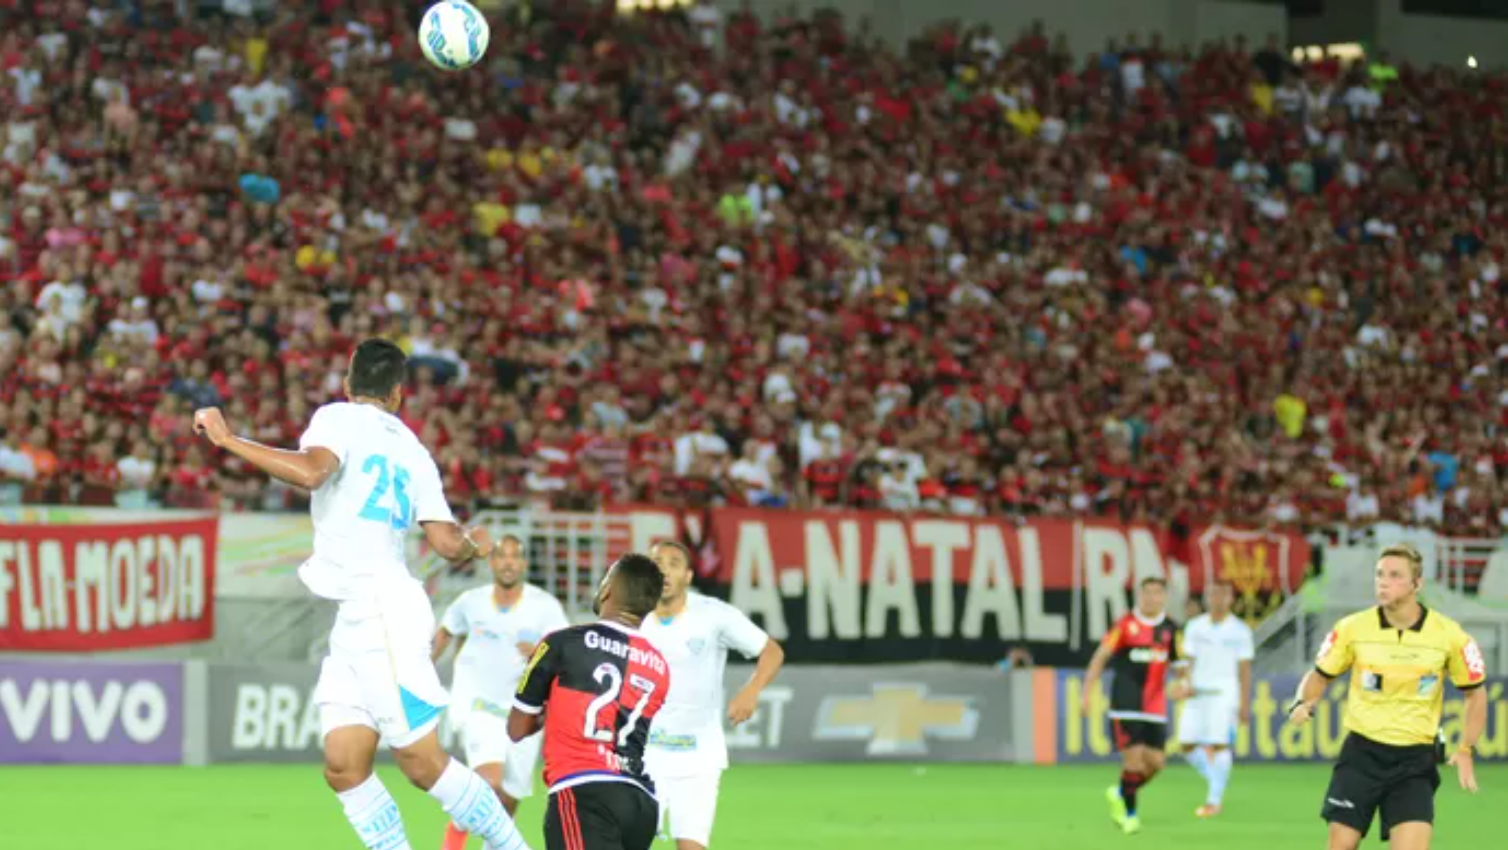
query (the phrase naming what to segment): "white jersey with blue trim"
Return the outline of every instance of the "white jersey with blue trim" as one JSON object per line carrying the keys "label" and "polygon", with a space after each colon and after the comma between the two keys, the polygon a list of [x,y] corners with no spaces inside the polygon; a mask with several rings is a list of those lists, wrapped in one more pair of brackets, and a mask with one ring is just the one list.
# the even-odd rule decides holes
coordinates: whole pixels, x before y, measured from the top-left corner
{"label": "white jersey with blue trim", "polygon": [[498,607],[495,585],[489,584],[463,593],[449,607],[441,620],[440,626],[452,635],[467,639],[457,654],[452,692],[452,710],[463,716],[473,711],[483,711],[506,718],[529,658],[519,652],[518,644],[538,644],[546,635],[571,625],[562,604],[546,590],[526,583],[517,602],[509,608]]}
{"label": "white jersey with blue trim", "polygon": [[325,448],[336,455],[340,468],[313,493],[311,511],[314,529],[313,555],[299,570],[300,579],[315,595],[340,602],[370,596],[378,585],[392,580],[411,578],[405,556],[408,533],[416,523],[433,521],[454,522],[433,456],[401,419],[373,405],[343,402],[320,407],[299,442],[300,449]]}
{"label": "white jersey with blue trim", "polygon": [[664,620],[654,613],[645,618],[640,628],[643,635],[660,651],[669,664],[672,684],[664,705],[652,726],[646,757],[652,776],[686,776],[725,769],[729,763],[723,721],[726,709],[724,674],[730,649],[750,659],[757,657],[769,642],[768,635],[737,608],[723,601],[690,591],[683,612]]}
{"label": "white jersey with blue trim", "polygon": [[1191,620],[1184,628],[1182,655],[1192,659],[1191,683],[1197,693],[1238,697],[1240,693],[1240,662],[1254,659],[1254,637],[1251,629],[1232,613],[1217,623],[1206,613]]}

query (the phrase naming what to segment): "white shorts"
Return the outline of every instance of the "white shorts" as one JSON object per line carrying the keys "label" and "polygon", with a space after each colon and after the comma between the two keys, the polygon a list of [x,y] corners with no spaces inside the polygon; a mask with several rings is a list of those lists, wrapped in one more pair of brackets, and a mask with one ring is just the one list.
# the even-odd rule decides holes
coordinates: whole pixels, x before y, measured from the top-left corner
{"label": "white shorts", "polygon": [[1210,694],[1187,699],[1179,718],[1178,729],[1178,740],[1183,745],[1234,746],[1239,714],[1237,697],[1223,694]]}
{"label": "white shorts", "polygon": [[516,801],[532,796],[534,788],[534,777],[544,735],[536,734],[516,743],[509,738],[506,719],[482,710],[473,710],[460,720],[458,728],[461,736],[468,766],[474,770],[483,765],[498,764],[503,765],[502,790]]}
{"label": "white shorts", "polygon": [[411,580],[389,584],[369,599],[341,603],[330,638],[329,655],[323,660],[313,699],[319,707],[322,736],[342,726],[362,725],[377,731],[386,745],[396,749],[412,745],[435,729],[450,699],[429,656],[436,621],[428,597],[420,583]]}
{"label": "white shorts", "polygon": [[710,847],[710,838],[714,822],[720,783],[721,769],[709,773],[680,776],[659,777],[650,772],[655,785],[663,827],[672,839],[692,841],[704,847]]}

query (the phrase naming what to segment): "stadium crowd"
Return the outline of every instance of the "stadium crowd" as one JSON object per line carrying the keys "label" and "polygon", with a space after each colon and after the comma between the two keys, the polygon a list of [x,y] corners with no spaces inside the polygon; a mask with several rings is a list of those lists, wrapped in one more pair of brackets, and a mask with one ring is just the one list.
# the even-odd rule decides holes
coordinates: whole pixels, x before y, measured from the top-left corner
{"label": "stadium crowd", "polygon": [[900,53],[878,44],[858,21],[723,16],[706,5],[670,14],[616,15],[612,2],[523,4],[495,17],[485,66],[449,75],[424,65],[412,36],[418,5],[361,0],[282,5],[269,16],[174,17],[171,3],[0,2],[0,499],[278,508],[300,497],[207,453],[188,430],[193,407],[222,404],[233,427],[272,443],[293,444],[315,406],[337,398],[351,341],[376,333],[399,340],[418,366],[403,416],[436,452],[454,500],[529,498],[577,508],[615,502],[871,507],[1012,515],[1103,514],[1142,520],[1302,524],[1389,519],[1497,534],[1508,520],[1508,306],[1504,302],[1505,78],[1483,73],[1324,61],[1295,66],[1276,44],[1215,43],[1194,52],[1135,37],[1078,58],[1036,27],[1013,36],[942,25]]}

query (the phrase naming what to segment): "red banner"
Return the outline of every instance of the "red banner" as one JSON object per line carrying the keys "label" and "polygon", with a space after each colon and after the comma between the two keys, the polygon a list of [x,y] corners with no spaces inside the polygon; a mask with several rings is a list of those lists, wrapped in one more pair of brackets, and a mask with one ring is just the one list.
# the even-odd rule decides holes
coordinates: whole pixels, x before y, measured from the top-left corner
{"label": "red banner", "polygon": [[1252,622],[1259,620],[1301,584],[1311,556],[1307,542],[1297,533],[1201,527],[1180,536],[1163,527],[1094,520],[1043,519],[1017,524],[1000,520],[855,512],[804,512],[721,508],[682,515],[648,506],[622,511],[633,517],[633,548],[641,550],[656,539],[677,538],[697,552],[698,572],[736,606],[755,617],[773,634],[815,651],[809,654],[825,659],[849,657],[840,644],[864,644],[857,657],[880,658],[894,654],[938,658],[1002,652],[1000,642],[1069,647],[1072,653],[1086,652],[1114,619],[1129,609],[1137,581],[1153,576],[1168,580],[1176,597],[1198,594],[1213,577],[1231,579],[1237,590],[1237,612]]}
{"label": "red banner", "polygon": [[206,640],[214,636],[214,587],[218,518],[133,523],[76,525],[59,524],[0,527],[0,651],[83,652],[129,649]]}

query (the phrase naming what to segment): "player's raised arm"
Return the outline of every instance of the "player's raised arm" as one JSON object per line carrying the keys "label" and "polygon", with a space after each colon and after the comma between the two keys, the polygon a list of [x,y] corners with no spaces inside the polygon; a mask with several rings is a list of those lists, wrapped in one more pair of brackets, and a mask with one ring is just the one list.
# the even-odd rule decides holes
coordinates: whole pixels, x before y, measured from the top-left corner
{"label": "player's raised arm", "polygon": [[219,408],[201,408],[194,413],[194,429],[215,445],[228,451],[245,460],[272,477],[291,485],[312,491],[317,489],[339,470],[342,459],[338,451],[322,445],[315,445],[293,450],[277,449],[234,435],[229,428]]}
{"label": "player's raised arm", "polygon": [[489,533],[485,527],[478,526],[468,530],[453,521],[430,521],[421,523],[424,534],[429,545],[442,557],[452,562],[460,563],[477,556],[485,556],[491,552],[492,544]]}

